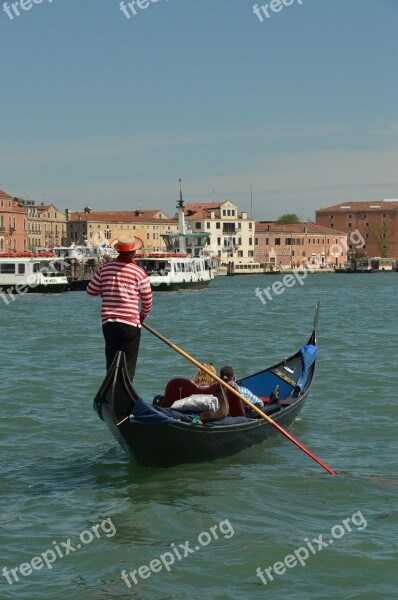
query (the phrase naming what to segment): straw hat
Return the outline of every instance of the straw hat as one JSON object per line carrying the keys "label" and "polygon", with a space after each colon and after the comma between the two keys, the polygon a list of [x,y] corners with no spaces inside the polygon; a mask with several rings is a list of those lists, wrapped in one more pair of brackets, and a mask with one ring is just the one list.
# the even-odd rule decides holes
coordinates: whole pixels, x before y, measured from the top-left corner
{"label": "straw hat", "polygon": [[129,252],[138,250],[142,248],[143,244],[142,240],[132,235],[124,235],[112,241],[111,246],[112,247],[119,252]]}

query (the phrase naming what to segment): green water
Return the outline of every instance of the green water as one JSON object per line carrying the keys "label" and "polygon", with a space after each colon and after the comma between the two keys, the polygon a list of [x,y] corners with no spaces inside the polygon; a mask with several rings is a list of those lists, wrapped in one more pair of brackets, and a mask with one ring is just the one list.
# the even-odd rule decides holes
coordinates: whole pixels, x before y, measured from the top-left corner
{"label": "green water", "polygon": [[[321,300],[318,367],[312,392],[291,432],[340,475],[332,477],[285,438],[276,438],[228,460],[167,470],[142,468],[130,463],[108,430],[92,411],[92,399],[100,384],[104,368],[103,343],[99,322],[99,301],[79,292],[53,296],[26,296],[0,309],[1,361],[1,569],[14,569],[20,581],[0,577],[0,599],[30,600],[96,600],[142,598],[146,600],[230,600],[259,598],[303,600],[394,600],[397,596],[398,469],[397,464],[397,317],[398,273],[366,275],[313,275],[263,305],[254,292],[272,284],[278,276],[219,278],[205,291],[157,294],[149,323],[200,360],[233,365],[242,377],[295,352],[310,334],[315,302]],[[196,369],[154,337],[144,331],[135,385],[145,398],[152,399],[172,376],[191,376]],[[47,565],[28,570],[34,557],[55,555],[57,545],[63,555]],[[129,580],[130,589],[121,578],[121,570],[134,573],[138,583]],[[174,554],[174,564],[168,567],[158,559],[167,552]],[[309,555],[302,566],[294,553]],[[261,566],[266,586],[255,572]]]}

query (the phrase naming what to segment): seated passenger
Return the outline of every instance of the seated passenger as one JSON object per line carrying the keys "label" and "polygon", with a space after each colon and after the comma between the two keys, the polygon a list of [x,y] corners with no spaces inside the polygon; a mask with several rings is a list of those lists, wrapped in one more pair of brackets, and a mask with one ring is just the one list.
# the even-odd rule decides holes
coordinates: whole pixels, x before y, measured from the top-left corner
{"label": "seated passenger", "polygon": [[[193,380],[192,380],[197,386],[202,387],[206,387],[214,384],[216,380],[211,377],[208,373],[199,369],[196,374]],[[204,367],[205,367],[213,373],[216,374],[216,370],[212,363],[202,363]]]}
{"label": "seated passenger", "polygon": [[243,396],[260,409],[264,409],[264,405],[263,401],[254,394],[248,389],[242,386],[239,386],[236,382],[236,377],[234,369],[230,366],[224,366],[220,372],[220,378],[236,389]]}

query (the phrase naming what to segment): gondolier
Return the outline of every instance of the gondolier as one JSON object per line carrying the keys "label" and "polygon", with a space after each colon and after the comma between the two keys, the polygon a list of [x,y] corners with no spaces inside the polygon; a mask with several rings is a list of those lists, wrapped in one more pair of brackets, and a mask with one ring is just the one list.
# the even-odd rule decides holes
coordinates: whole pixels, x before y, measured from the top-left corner
{"label": "gondolier", "polygon": [[87,293],[92,296],[102,295],[102,307],[101,314],[103,333],[105,340],[105,350],[107,370],[108,371],[117,352],[122,351],[126,353],[127,371],[131,381],[134,377],[139,347],[141,332],[141,324],[148,315],[152,305],[152,291],[147,273],[135,263],[134,258],[135,252],[142,247],[143,243],[140,239],[133,236],[122,236],[113,242],[113,247],[119,254],[115,260],[106,264],[94,274],[87,287]]}

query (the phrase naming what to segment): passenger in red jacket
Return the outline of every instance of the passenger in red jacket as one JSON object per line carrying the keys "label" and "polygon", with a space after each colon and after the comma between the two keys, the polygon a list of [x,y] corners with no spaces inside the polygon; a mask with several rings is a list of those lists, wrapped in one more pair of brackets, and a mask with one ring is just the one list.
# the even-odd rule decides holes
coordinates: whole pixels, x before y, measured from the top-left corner
{"label": "passenger in red jacket", "polygon": [[102,307],[101,314],[103,334],[105,339],[105,350],[107,371],[109,369],[115,356],[118,351],[125,351],[128,373],[131,380],[134,376],[138,354],[141,332],[141,324],[148,315],[152,305],[152,292],[149,278],[146,272],[136,264],[133,259],[136,251],[140,249],[143,244],[141,240],[133,236],[121,236],[114,245],[119,254],[115,260],[104,265],[93,276],[87,287],[87,293],[92,296],[102,295]]}

